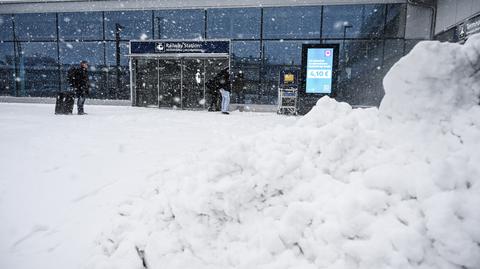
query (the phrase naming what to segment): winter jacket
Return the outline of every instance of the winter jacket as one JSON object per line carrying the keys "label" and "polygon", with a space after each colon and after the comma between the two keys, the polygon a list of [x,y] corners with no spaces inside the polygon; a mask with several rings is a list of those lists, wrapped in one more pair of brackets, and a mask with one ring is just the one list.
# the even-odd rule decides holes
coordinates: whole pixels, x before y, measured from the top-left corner
{"label": "winter jacket", "polygon": [[80,67],[72,67],[68,72],[68,81],[70,85],[74,90],[77,95],[85,95],[89,94],[89,86],[90,88],[88,74],[88,70]]}
{"label": "winter jacket", "polygon": [[217,75],[218,87],[219,89],[223,89],[229,92],[231,91],[231,87],[230,83],[229,74],[228,70],[223,70]]}

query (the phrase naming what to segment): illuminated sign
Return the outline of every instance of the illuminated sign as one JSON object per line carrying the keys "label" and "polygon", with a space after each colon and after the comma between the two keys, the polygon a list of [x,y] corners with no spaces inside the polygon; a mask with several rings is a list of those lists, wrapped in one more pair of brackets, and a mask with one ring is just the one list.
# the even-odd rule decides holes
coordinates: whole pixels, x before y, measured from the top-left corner
{"label": "illuminated sign", "polygon": [[226,40],[186,41],[174,41],[164,40],[160,41],[154,40],[143,40],[139,41],[130,41],[130,54],[186,54],[190,53],[209,54],[230,54],[230,41]]}
{"label": "illuminated sign", "polygon": [[334,61],[334,57],[335,51],[333,47],[318,48],[312,47],[314,48],[307,48],[306,65],[306,69],[305,73],[306,77],[305,86],[306,93],[321,94],[328,94],[332,93],[333,83]]}
{"label": "illuminated sign", "polygon": [[292,83],[294,82],[294,78],[295,78],[293,74],[284,74],[284,82],[287,83]]}
{"label": "illuminated sign", "polygon": [[298,72],[297,70],[289,69],[284,69],[280,71],[280,74],[279,79],[280,77],[279,87],[285,89],[294,88],[298,88],[298,80],[299,80],[298,76]]}

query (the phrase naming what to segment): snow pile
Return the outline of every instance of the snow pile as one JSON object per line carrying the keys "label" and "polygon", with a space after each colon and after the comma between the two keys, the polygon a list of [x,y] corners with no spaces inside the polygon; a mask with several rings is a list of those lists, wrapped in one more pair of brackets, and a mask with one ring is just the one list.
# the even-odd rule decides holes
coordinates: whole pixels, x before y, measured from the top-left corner
{"label": "snow pile", "polygon": [[114,229],[102,235],[98,242],[98,255],[93,258],[88,268],[210,268],[259,268],[263,269],[302,268],[480,268],[480,108],[478,104],[480,76],[480,38],[473,38],[465,45],[423,42],[391,69],[384,81],[386,95],[379,109],[355,109],[326,97],[320,99],[312,111],[291,128],[279,128],[232,143],[227,149],[204,155],[159,177],[157,185],[143,197],[125,201],[114,220]]}

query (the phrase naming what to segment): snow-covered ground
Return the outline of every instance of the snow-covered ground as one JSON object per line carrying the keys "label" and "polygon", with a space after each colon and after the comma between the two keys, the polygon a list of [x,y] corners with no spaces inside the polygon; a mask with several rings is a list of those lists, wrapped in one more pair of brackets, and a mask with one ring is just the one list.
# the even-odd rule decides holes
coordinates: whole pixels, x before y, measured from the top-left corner
{"label": "snow-covered ground", "polygon": [[282,117],[272,114],[236,113],[228,117],[204,112],[164,111],[133,108],[92,107],[87,117],[51,115],[52,107],[36,105],[0,105],[1,180],[0,185],[0,268],[187,269],[338,269],[407,268],[430,269],[479,269],[480,262],[480,35],[472,37],[465,45],[422,41],[405,57],[395,64],[384,79],[385,96],[379,108],[356,109],[327,97],[321,98],[310,113],[299,119]]}
{"label": "snow-covered ground", "polygon": [[217,113],[161,110],[126,107],[86,106],[87,116],[59,116],[53,114],[53,105],[27,104],[0,104],[0,268],[33,269],[82,268],[92,254],[96,238],[104,230],[110,228],[110,220],[116,213],[117,207],[126,200],[140,197],[152,180],[172,167],[194,158],[207,158],[208,152],[229,145],[238,138],[272,128],[278,125],[291,126],[297,119],[290,117],[283,117],[273,114],[235,112],[228,116]]}
{"label": "snow-covered ground", "polygon": [[427,269],[479,269],[480,263],[480,35],[470,39],[466,45],[431,42],[421,42],[405,57],[395,64],[384,79],[385,96],[379,109],[353,109],[347,104],[325,97],[320,100],[311,112],[291,127],[280,127],[234,141],[226,149],[213,151],[205,158],[196,158],[173,169],[156,175],[144,194],[127,200],[117,208],[111,226],[100,234],[96,253],[88,263],[87,268],[112,269],[252,269],[310,269],[317,268],[340,269],[418,268]]}

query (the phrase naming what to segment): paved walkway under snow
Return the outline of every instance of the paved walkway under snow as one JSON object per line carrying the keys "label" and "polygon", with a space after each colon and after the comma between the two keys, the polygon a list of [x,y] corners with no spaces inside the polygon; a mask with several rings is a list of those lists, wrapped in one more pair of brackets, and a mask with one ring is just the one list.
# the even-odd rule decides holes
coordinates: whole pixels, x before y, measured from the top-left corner
{"label": "paved walkway under snow", "polygon": [[93,242],[110,218],[119,202],[140,194],[148,181],[176,163],[184,161],[193,154],[200,154],[210,148],[221,147],[237,138],[255,133],[279,125],[292,125],[297,118],[279,116],[272,113],[247,113],[235,112],[228,116],[216,113],[107,106],[86,106],[87,116],[61,116],[53,114],[54,109],[52,104],[0,104],[0,221],[0,268],[30,269],[35,268],[78,268],[84,263],[91,251]]}

